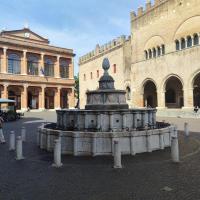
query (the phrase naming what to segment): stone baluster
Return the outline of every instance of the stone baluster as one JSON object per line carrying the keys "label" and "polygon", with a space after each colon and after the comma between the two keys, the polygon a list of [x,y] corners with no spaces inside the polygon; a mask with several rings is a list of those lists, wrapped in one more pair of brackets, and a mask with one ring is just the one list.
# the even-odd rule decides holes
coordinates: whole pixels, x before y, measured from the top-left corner
{"label": "stone baluster", "polygon": [[24,127],[21,128],[21,133],[22,141],[25,142],[26,140],[26,128]]}
{"label": "stone baluster", "polygon": [[186,121],[186,123],[184,123],[184,132],[186,137],[190,136],[189,135],[189,125]]}
{"label": "stone baluster", "polygon": [[61,162],[61,140],[59,139],[57,139],[53,142],[55,143],[54,146],[54,164],[53,162],[52,166],[58,168],[62,166],[63,164]]}
{"label": "stone baluster", "polygon": [[22,137],[20,136],[18,136],[16,142],[16,160],[20,160],[24,159],[23,154],[23,150]]}
{"label": "stone baluster", "polygon": [[171,140],[171,153],[172,161],[176,163],[180,162],[179,157],[179,150],[178,137],[173,136]]}
{"label": "stone baluster", "polygon": [[9,137],[9,151],[11,151],[15,150],[15,132],[13,131],[11,131]]}
{"label": "stone baluster", "polygon": [[121,150],[119,141],[114,141],[114,168],[122,168],[121,161]]}

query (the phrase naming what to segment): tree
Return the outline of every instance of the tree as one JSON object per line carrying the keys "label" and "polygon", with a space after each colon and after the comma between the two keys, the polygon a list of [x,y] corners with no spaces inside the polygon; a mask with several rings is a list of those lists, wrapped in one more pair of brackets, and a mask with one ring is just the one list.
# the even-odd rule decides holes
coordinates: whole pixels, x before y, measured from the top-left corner
{"label": "tree", "polygon": [[77,103],[76,108],[79,108],[79,73],[78,75],[74,76],[75,82],[75,89],[74,94],[77,100]]}

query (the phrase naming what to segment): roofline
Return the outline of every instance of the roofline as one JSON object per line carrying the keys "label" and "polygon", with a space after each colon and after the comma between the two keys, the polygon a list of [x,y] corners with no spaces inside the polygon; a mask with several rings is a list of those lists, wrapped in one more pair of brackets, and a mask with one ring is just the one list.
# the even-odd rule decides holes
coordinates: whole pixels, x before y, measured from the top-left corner
{"label": "roofline", "polygon": [[24,31],[28,31],[34,34],[35,35],[36,35],[47,42],[50,43],[49,39],[45,38],[44,37],[39,35],[28,28],[22,28],[24,29],[19,29],[6,31],[2,31],[0,32],[1,36],[3,34],[9,33],[7,34],[14,32],[20,32],[24,30]]}

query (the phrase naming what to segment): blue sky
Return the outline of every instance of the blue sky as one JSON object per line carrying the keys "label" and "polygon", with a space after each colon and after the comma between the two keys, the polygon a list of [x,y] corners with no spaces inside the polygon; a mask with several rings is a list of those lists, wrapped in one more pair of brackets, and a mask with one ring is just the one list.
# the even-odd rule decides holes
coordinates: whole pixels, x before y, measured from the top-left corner
{"label": "blue sky", "polygon": [[0,29],[12,30],[23,28],[26,23],[28,23],[31,30],[49,39],[51,44],[62,47],[72,48],[76,54],[75,63],[75,73],[78,73],[78,58],[83,55],[94,49],[97,43],[103,44],[121,35],[130,35],[130,11],[135,10],[135,12],[140,5],[144,5],[145,0],[97,0],[99,1],[91,0],[19,0],[5,0],[0,2]]}

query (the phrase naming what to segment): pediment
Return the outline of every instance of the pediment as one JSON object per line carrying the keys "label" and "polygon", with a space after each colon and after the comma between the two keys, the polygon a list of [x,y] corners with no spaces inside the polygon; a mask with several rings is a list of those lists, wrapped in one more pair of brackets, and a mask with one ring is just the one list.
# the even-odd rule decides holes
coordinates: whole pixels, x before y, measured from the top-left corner
{"label": "pediment", "polygon": [[41,36],[27,28],[23,28],[25,29],[17,30],[9,31],[5,31],[1,32],[1,35],[3,36],[12,37],[10,38],[20,39],[31,40],[37,42],[45,43],[49,43],[48,39],[45,38]]}

